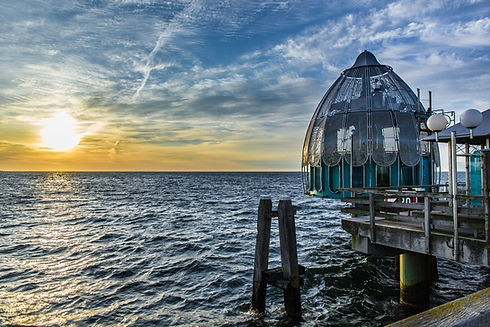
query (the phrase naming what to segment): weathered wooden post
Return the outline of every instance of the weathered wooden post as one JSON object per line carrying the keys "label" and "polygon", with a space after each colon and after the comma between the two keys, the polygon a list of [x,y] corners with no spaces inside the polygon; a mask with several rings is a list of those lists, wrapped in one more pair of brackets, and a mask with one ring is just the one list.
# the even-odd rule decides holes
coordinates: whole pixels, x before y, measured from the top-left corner
{"label": "weathered wooden post", "polygon": [[[292,319],[296,321],[301,318],[301,301],[299,288],[303,281],[300,275],[304,274],[304,267],[298,264],[297,253],[294,214],[295,216],[295,208],[293,207],[289,198],[282,198],[279,202],[277,211],[272,211],[272,204],[270,198],[266,197],[261,197],[259,204],[255,257],[252,300],[251,309],[257,313],[261,314],[265,313],[266,293],[267,284],[283,289],[286,313]],[[271,217],[279,217],[279,229],[281,260],[282,267],[268,269],[268,262],[271,226]]]}
{"label": "weathered wooden post", "polygon": [[271,222],[272,210],[272,203],[270,197],[262,197],[259,202],[257,226],[257,233],[255,253],[253,288],[251,308],[258,313],[263,313],[265,310],[267,283],[263,272],[268,269]]}
{"label": "weathered wooden post", "polygon": [[295,222],[294,218],[295,212],[290,199],[284,196],[279,202],[278,207],[281,261],[282,265],[283,279],[289,281],[284,290],[284,299],[286,312],[289,317],[296,320],[300,319],[301,315],[300,279],[300,273],[298,264],[296,243]]}

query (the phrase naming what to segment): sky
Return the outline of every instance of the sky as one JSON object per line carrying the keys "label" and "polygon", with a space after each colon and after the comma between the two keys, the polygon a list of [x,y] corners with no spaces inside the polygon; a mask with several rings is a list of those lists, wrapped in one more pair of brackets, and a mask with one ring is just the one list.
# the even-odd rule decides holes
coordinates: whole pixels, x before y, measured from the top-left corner
{"label": "sky", "polygon": [[[368,0],[316,1],[153,1],[149,0],[91,1],[16,1],[3,1],[0,16],[0,170],[143,171],[299,171],[301,162],[301,150],[309,120],[323,95],[344,69],[351,67],[358,54],[366,49],[374,53],[380,63],[390,65],[412,89],[421,88],[423,105],[428,105],[428,90],[433,91],[433,108],[457,111],[457,115],[467,108],[490,109],[490,2],[474,0],[448,1],[372,1]],[[68,145],[56,145],[57,141]]]}

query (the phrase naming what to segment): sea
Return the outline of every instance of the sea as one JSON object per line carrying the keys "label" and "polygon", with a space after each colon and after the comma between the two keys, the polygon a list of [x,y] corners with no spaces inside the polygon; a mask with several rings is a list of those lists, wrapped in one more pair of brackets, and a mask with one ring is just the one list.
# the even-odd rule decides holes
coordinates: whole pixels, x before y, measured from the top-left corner
{"label": "sea", "polygon": [[[303,315],[299,326],[380,326],[408,317],[414,310],[399,303],[399,282],[394,258],[375,258],[350,250],[351,236],[341,228],[341,208],[346,205],[338,200],[313,198],[303,195],[300,172],[268,172],[156,173],[122,172],[0,172],[0,326],[280,326],[289,324],[284,310],[282,290],[268,287],[266,315],[260,317],[250,312],[258,203],[261,196],[270,196],[275,207],[279,198],[287,194],[298,209],[295,215],[299,263],[306,267],[301,294]],[[432,285],[431,306],[439,305],[490,286],[489,268],[438,260],[439,280]],[[279,239],[277,221],[272,222],[270,267],[280,267]]]}

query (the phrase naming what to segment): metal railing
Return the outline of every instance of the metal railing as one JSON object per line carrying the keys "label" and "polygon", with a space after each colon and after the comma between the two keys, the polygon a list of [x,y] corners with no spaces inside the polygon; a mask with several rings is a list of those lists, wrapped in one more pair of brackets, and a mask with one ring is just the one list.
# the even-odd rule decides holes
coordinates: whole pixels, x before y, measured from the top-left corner
{"label": "metal railing", "polygon": [[376,219],[397,222],[419,228],[424,233],[426,254],[431,254],[430,244],[433,233],[439,234],[450,235],[453,243],[449,245],[453,250],[453,259],[459,261],[461,246],[461,238],[468,238],[485,242],[489,245],[487,197],[482,196],[462,195],[453,195],[447,192],[438,191],[447,185],[422,185],[420,186],[409,186],[374,188],[345,188],[340,191],[350,192],[355,196],[343,198],[342,201],[351,203],[351,207],[343,208],[343,212],[351,213],[353,217],[358,216],[369,217],[371,243],[376,244]]}

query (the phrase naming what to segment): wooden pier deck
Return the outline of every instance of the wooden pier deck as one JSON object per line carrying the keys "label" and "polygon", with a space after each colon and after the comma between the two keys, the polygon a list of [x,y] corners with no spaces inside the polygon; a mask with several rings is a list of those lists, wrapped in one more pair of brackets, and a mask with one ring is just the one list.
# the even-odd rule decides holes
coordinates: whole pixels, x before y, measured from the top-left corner
{"label": "wooden pier deck", "polygon": [[[454,210],[448,193],[428,192],[406,188],[404,189],[343,189],[354,194],[364,194],[363,196],[343,198],[342,201],[351,203],[351,207],[343,208],[343,212],[350,213],[352,217],[342,219],[342,228],[352,235],[352,245],[354,249],[368,254],[385,255],[395,255],[409,251],[478,265],[489,266],[489,245],[488,210],[487,200],[480,196],[457,196],[458,209]],[[455,212],[457,216],[457,228],[454,227],[454,216]]]}
{"label": "wooden pier deck", "polygon": [[485,327],[490,326],[490,287],[483,290],[423,312],[389,325],[387,327],[419,327],[440,326],[479,327],[477,326]]}

